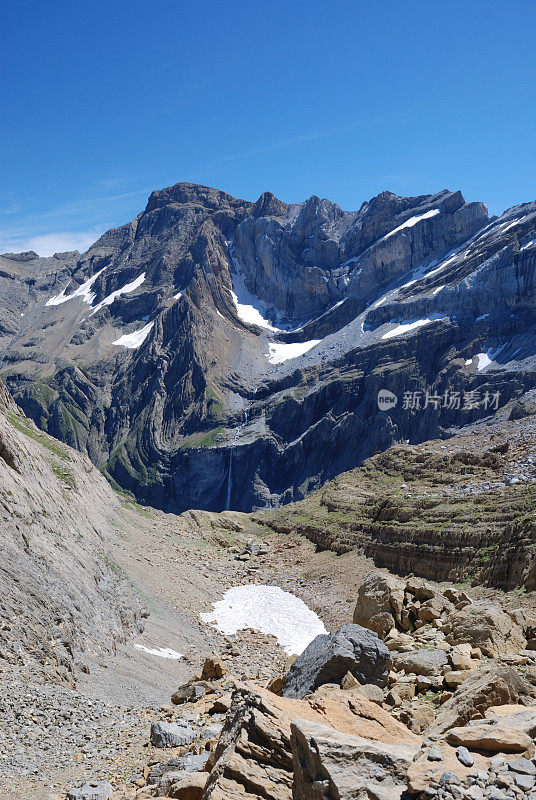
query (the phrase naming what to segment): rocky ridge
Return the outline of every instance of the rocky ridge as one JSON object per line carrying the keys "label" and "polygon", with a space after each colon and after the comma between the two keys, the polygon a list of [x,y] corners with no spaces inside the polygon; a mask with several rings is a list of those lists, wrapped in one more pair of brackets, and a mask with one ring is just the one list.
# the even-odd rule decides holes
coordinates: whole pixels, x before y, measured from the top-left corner
{"label": "rocky ridge", "polygon": [[[216,190],[184,183],[152,193],[144,211],[131,223],[107,233],[84,254],[68,253],[41,260],[34,252],[0,256],[0,344],[2,348],[2,374],[23,410],[38,426],[84,452],[116,483],[154,506],[181,511],[187,508],[248,510],[298,500],[323,483],[397,441],[421,442],[493,412],[482,398],[496,396],[500,407],[534,386],[533,322],[536,203],[523,204],[489,220],[483,203],[466,203],[458,191],[403,199],[386,191],[351,213],[315,196],[303,203],[286,205],[267,192],[254,204]],[[436,399],[425,409],[404,409],[403,395],[426,392]],[[381,388],[395,392],[400,402],[386,413],[375,402]],[[452,392],[473,397],[472,404],[440,401]]]}

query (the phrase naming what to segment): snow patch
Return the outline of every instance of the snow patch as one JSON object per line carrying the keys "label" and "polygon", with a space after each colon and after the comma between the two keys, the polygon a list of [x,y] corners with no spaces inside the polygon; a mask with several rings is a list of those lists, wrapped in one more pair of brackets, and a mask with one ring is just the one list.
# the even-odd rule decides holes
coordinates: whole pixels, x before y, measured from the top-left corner
{"label": "snow patch", "polygon": [[250,584],[231,588],[224,594],[223,599],[213,604],[213,611],[201,614],[201,621],[212,625],[225,635],[235,634],[240,630],[251,628],[261,633],[275,636],[281,646],[289,655],[294,654],[299,655],[318,635],[326,633],[326,628],[318,616],[300,599],[276,586]]}
{"label": "snow patch", "polygon": [[[261,311],[251,303],[243,303],[239,301],[237,294],[233,290],[231,293],[236,309],[238,318],[247,324],[252,324],[269,330],[275,332],[284,332],[283,329],[273,326],[271,322],[263,317]],[[257,305],[261,306],[261,301],[257,300]]]}
{"label": "snow patch", "polygon": [[95,293],[91,292],[91,288],[99,276],[106,268],[105,266],[80,286],[73,292],[69,295],[65,295],[65,288],[61,293],[56,296],[51,298],[46,302],[45,306],[56,306],[75,298],[80,297],[90,306],[95,298]]}
{"label": "snow patch", "polygon": [[438,315],[429,315],[431,316],[423,319],[413,320],[403,323],[398,324],[392,329],[388,331],[381,336],[381,340],[392,338],[410,332],[423,326],[439,320],[442,316]]}
{"label": "snow patch", "polygon": [[520,248],[521,251],[527,249],[536,243],[536,240],[531,240]]}
{"label": "snow patch", "polygon": [[495,357],[507,346],[504,344],[496,348],[490,348],[485,352],[478,353],[474,357],[470,358],[465,361],[466,366],[472,365],[476,358],[476,371],[480,372],[493,363]]}
{"label": "snow patch", "polygon": [[434,296],[436,295],[445,288],[445,285],[440,285],[440,286],[435,288],[432,292],[432,296]]}
{"label": "snow patch", "polygon": [[440,213],[440,209],[433,209],[421,215],[412,217],[407,220],[399,226],[388,233],[381,238],[384,240],[390,237],[403,229],[410,228],[414,226],[419,222],[426,219],[432,218]]}
{"label": "snow patch", "polygon": [[520,218],[522,219],[513,220],[515,221],[505,224],[503,222],[502,229],[502,234],[503,234],[508,230],[522,222],[524,218]]}
{"label": "snow patch", "polygon": [[176,300],[180,299],[183,295],[185,290],[181,290],[176,294],[174,295],[174,299]]}
{"label": "snow patch", "polygon": [[98,303],[91,313],[91,316],[99,311],[102,307],[107,306],[112,304],[116,298],[124,294],[130,293],[141,286],[145,279],[147,273],[144,272],[134,280],[123,287],[113,292]]}
{"label": "snow patch", "polygon": [[503,350],[506,345],[503,345],[497,348],[489,348],[486,352],[477,354],[475,357],[477,361],[476,362],[476,368],[478,372],[482,371],[491,364],[492,364],[496,356]]}
{"label": "snow patch", "polygon": [[129,334],[125,334],[111,344],[118,345],[131,349],[137,348],[144,342],[148,335],[154,324],[154,321],[150,322],[142,328]]}
{"label": "snow patch", "polygon": [[314,339],[306,342],[290,343],[269,343],[269,348],[268,361],[273,364],[279,364],[291,359],[298,357],[304,354],[321,342],[321,339]]}
{"label": "snow patch", "polygon": [[155,655],[160,657],[175,660],[183,659],[184,655],[177,652],[170,648],[149,648],[143,645],[135,643],[134,646],[137,649],[152,655]]}

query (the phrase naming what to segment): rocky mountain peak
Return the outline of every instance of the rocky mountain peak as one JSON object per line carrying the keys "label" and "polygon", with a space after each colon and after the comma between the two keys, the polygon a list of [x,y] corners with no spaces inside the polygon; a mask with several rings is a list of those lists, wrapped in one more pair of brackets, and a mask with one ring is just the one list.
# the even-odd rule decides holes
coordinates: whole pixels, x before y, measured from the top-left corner
{"label": "rocky mountain peak", "polygon": [[[434,387],[436,393],[500,387],[503,402],[532,385],[533,355],[530,344],[536,204],[517,207],[490,221],[483,203],[466,203],[458,190],[406,198],[384,191],[352,213],[317,195],[289,207],[267,191],[253,204],[218,190],[185,182],[151,193],[146,209],[131,223],[106,233],[83,257],[75,253],[52,259],[23,255],[4,262],[0,277],[0,345],[3,354],[2,371],[18,402],[37,424],[87,453],[114,480],[148,502],[179,509],[202,505],[211,509],[272,506],[298,498],[396,440],[419,441],[463,424],[487,410],[483,408],[436,409],[438,413],[411,414],[403,406],[404,391]],[[397,392],[401,399],[388,415],[378,408],[375,395],[383,387]]]}

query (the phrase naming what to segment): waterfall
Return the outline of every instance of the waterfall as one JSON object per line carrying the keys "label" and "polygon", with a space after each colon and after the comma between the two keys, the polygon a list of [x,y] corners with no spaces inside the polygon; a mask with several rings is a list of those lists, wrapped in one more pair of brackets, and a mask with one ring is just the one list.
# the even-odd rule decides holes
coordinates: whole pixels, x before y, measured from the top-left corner
{"label": "waterfall", "polygon": [[243,410],[243,420],[237,429],[233,438],[229,452],[229,462],[227,480],[227,489],[225,510],[230,510],[232,486],[233,451],[241,431],[248,421],[248,412],[255,399],[256,393],[256,387],[253,393],[253,399],[249,405]]}

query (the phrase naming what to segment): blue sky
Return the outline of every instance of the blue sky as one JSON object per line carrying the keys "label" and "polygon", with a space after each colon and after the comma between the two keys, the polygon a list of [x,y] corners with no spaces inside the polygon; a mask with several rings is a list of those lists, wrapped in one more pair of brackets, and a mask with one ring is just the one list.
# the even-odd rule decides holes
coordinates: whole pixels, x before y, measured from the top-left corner
{"label": "blue sky", "polygon": [[0,251],[34,248],[43,254],[74,247],[84,250],[102,231],[130,220],[143,208],[150,190],[185,180],[211,185],[253,201],[266,189],[289,203],[317,194],[352,210],[385,188],[405,196],[460,188],[468,200],[486,201],[492,213],[536,198],[536,48],[534,44],[536,5],[533,0],[448,2],[326,2],[293,0],[205,2],[111,2],[68,0],[49,3],[21,1],[3,5],[1,30]]}

